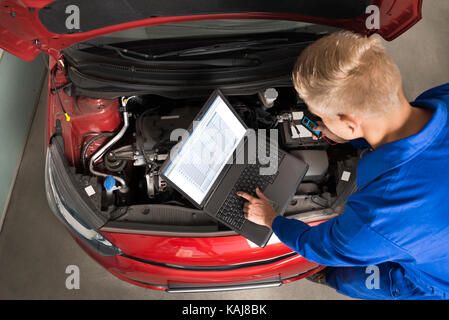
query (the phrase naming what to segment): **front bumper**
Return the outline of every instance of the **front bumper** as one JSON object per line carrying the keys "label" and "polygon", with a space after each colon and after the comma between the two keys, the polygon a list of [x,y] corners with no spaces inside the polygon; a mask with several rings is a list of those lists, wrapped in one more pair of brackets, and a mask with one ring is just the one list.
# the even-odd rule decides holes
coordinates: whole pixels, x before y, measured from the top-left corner
{"label": "front bumper", "polygon": [[[86,199],[63,155],[63,142],[56,137],[47,150],[45,177],[46,193],[50,207],[56,216],[62,221],[76,241],[99,263],[118,278],[143,287],[170,292],[200,292],[223,291],[280,286],[285,283],[300,279],[323,268],[293,252],[286,254],[287,248],[280,243],[274,244],[276,250],[270,250],[268,246],[264,252],[257,252],[259,248],[251,248],[246,240],[240,236],[203,238],[203,239],[160,237],[105,232],[92,226],[93,219],[88,216],[97,214]],[[187,252],[187,247],[191,250],[193,240],[201,244],[203,250],[207,241],[211,241],[210,245],[220,257],[219,264],[208,268],[217,256],[209,255],[204,251],[199,262],[178,255],[182,252]],[[248,262],[248,252],[252,258],[250,262],[235,263],[236,255]],[[165,255],[158,251],[158,247],[162,249],[167,249]],[[226,249],[220,250],[221,246],[226,244]],[[156,254],[151,256],[148,252]]]}
{"label": "front bumper", "polygon": [[215,270],[198,270],[173,268],[167,265],[153,264],[142,259],[137,260],[124,254],[115,256],[101,256],[97,254],[81,242],[77,240],[90,256],[114,275],[122,280],[141,287],[173,293],[204,292],[211,292],[276,287],[299,280],[323,269],[325,267],[309,261],[296,254],[272,263],[261,264],[256,266],[250,266],[223,271]]}

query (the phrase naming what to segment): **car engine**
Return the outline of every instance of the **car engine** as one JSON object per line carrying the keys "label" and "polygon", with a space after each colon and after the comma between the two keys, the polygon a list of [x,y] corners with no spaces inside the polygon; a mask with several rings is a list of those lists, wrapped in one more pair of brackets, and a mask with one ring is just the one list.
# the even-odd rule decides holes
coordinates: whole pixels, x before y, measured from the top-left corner
{"label": "car engine", "polygon": [[[187,207],[194,207],[182,195],[168,185],[159,174],[159,169],[168,156],[171,149],[177,142],[170,139],[172,131],[179,128],[187,129],[203,105],[205,100],[197,99],[170,99],[152,95],[137,96],[129,100],[128,107],[129,124],[123,136],[107,148],[107,152],[91,166],[89,174],[101,173],[103,178],[110,175],[127,182],[125,190],[107,186],[107,179],[105,179],[100,204],[102,210],[110,211],[122,206],[149,204],[166,204]],[[291,211],[300,202],[303,210],[323,207],[338,195],[338,186],[342,172],[346,170],[354,170],[354,161],[357,157],[357,151],[348,144],[331,146],[326,139],[313,140],[311,132],[301,126],[301,118],[305,115],[314,121],[319,120],[307,111],[307,107],[292,88],[270,88],[256,95],[238,96],[231,96],[227,98],[246,125],[254,129],[278,129],[279,147],[309,164],[309,169],[293,198]],[[315,195],[315,201],[309,201],[309,207],[303,201],[313,199],[310,195]],[[87,156],[83,153],[82,164],[87,162]],[[112,137],[104,143],[112,141]]]}

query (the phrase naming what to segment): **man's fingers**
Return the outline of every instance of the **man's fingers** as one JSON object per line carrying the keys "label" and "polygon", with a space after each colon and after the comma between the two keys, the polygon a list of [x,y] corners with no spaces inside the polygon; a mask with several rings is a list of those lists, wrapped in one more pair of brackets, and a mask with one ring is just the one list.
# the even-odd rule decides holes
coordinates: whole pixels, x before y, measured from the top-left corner
{"label": "man's fingers", "polygon": [[260,199],[266,200],[269,201],[269,199],[261,192],[259,188],[256,188],[256,193]]}
{"label": "man's fingers", "polygon": [[256,193],[259,198],[251,196],[250,194],[243,192],[240,191],[236,194],[239,196],[246,199],[247,200],[251,203],[257,203],[259,199],[269,201],[269,199],[261,192],[259,188],[256,188]]}
{"label": "man's fingers", "polygon": [[312,129],[316,131],[321,131],[323,134],[324,135],[328,133],[328,129],[327,128],[322,121],[317,121],[317,126]]}
{"label": "man's fingers", "polygon": [[255,201],[253,200],[257,200],[258,199],[244,192],[239,191],[238,193],[237,191],[237,195],[249,201],[250,202]]}
{"label": "man's fingers", "polygon": [[247,219],[248,219],[249,209],[249,202],[245,202],[243,208],[244,217]]}

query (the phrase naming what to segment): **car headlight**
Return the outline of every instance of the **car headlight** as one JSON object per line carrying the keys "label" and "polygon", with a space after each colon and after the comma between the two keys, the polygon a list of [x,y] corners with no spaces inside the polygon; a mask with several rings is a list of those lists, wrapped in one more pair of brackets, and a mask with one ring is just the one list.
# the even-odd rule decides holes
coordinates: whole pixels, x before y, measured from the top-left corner
{"label": "car headlight", "polygon": [[86,205],[83,206],[80,199],[75,197],[77,192],[76,187],[69,178],[70,173],[64,165],[56,146],[52,145],[47,149],[45,169],[45,185],[47,198],[50,208],[57,217],[75,233],[79,236],[79,238],[91,248],[102,255],[111,256],[121,254],[121,250],[101,235],[101,234],[91,227],[82,219],[80,210],[87,210]]}

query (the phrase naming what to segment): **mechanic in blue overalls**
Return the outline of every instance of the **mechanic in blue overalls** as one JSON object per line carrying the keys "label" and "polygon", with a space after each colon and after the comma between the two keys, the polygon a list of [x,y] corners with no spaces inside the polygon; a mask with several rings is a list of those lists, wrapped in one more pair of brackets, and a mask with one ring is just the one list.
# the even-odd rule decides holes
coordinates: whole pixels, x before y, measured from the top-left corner
{"label": "mechanic in blue overalls", "polygon": [[300,221],[283,217],[277,214],[265,196],[257,189],[257,198],[241,192],[237,194],[247,199],[244,209],[246,217],[253,222],[270,227],[282,242],[307,259],[329,267],[315,275],[315,280],[335,288],[338,292],[355,298],[370,299],[449,299],[449,125],[448,121],[449,83],[424,92],[411,104],[404,98],[400,72],[378,39],[364,37],[347,32],[338,32],[319,40],[304,50],[294,68],[293,81],[296,90],[312,112],[323,120],[316,129],[322,131],[323,135],[339,143],[350,142],[361,148],[366,147],[357,166],[357,191],[348,198],[344,213],[315,227],[311,227]]}

